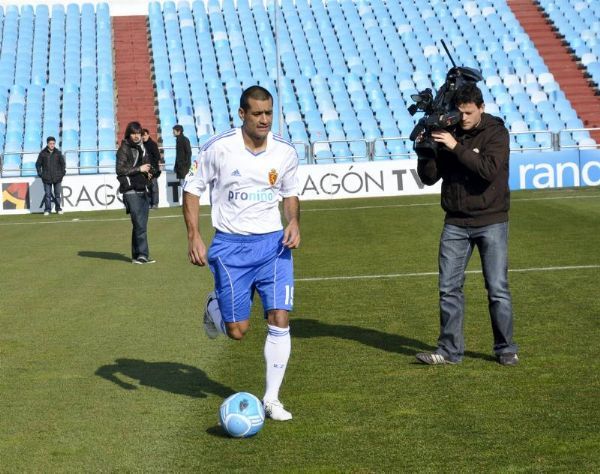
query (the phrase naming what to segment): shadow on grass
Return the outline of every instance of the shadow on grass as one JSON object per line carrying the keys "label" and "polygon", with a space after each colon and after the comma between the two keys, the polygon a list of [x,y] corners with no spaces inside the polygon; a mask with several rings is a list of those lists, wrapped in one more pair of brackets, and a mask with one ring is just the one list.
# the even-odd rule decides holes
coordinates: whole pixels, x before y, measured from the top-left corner
{"label": "shadow on grass", "polygon": [[[149,362],[144,360],[120,358],[115,360],[115,364],[105,365],[98,368],[95,374],[114,383],[125,390],[136,390],[140,386],[146,386],[156,388],[164,391],[196,398],[205,398],[209,393],[225,398],[235,392],[233,389],[212,380],[202,370],[189,365],[172,362]],[[122,379],[122,376],[138,381],[138,386]]]}
{"label": "shadow on grass", "polygon": [[110,260],[124,261],[130,263],[132,259],[123,254],[111,252],[93,251],[79,251],[78,254],[80,257],[95,258],[101,259]]}
{"label": "shadow on grass", "polygon": [[[355,326],[345,325],[331,325],[317,320],[297,318],[293,320],[292,333],[294,337],[308,338],[319,337],[332,337],[352,340],[380,350],[408,355],[414,355],[419,352],[433,352],[437,347],[426,344],[421,341],[400,335],[385,333],[377,330]],[[468,351],[465,356],[473,358],[477,358],[494,361],[495,359],[489,355]]]}
{"label": "shadow on grass", "polygon": [[231,438],[220,425],[214,425],[216,426],[209,427],[206,431],[206,433],[212,436],[220,438],[227,438],[231,439]]}

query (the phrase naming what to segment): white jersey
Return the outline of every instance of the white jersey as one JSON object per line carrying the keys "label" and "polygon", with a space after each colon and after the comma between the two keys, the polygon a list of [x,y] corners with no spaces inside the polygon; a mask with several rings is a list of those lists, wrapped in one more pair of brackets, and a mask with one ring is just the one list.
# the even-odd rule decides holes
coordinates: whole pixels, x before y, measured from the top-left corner
{"label": "white jersey", "polygon": [[213,226],[222,232],[245,235],[268,233],[283,229],[279,207],[279,198],[298,196],[298,181],[297,176],[298,158],[295,148],[287,141],[269,132],[265,151],[254,154],[245,147],[241,129],[236,128],[215,136],[203,146],[198,157],[193,163],[183,185],[183,191],[199,196],[209,187],[212,207],[211,214]]}

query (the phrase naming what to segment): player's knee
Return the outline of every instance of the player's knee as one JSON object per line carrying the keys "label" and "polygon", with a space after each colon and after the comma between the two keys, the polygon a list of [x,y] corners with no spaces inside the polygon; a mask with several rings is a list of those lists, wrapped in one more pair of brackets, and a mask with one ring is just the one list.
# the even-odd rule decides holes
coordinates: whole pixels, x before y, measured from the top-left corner
{"label": "player's knee", "polygon": [[227,324],[226,329],[228,337],[235,340],[240,340],[243,338],[249,327],[247,324],[234,323],[232,324]]}

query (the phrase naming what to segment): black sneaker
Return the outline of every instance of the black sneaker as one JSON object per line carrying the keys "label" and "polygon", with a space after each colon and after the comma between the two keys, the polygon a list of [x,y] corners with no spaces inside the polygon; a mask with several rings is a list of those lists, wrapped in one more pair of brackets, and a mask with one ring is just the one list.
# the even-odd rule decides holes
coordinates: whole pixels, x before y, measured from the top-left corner
{"label": "black sneaker", "polygon": [[139,256],[137,259],[137,262],[143,264],[149,264],[156,263],[156,260],[153,259],[148,257],[143,256]]}
{"label": "black sneaker", "polygon": [[514,366],[518,364],[519,360],[518,355],[515,353],[504,353],[497,355],[497,360],[499,364],[506,366]]}

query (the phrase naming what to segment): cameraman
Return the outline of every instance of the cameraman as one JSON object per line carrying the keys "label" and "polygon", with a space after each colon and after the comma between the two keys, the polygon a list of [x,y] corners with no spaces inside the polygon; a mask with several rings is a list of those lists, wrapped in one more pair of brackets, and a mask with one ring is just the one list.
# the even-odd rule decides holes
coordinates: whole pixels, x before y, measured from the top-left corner
{"label": "cameraman", "polygon": [[493,350],[499,363],[503,365],[514,365],[518,363],[517,346],[513,341],[513,320],[511,296],[508,283],[508,215],[510,196],[508,184],[509,158],[509,134],[501,119],[485,113],[482,93],[475,84],[469,83],[458,88],[454,96],[454,104],[463,116],[454,134],[444,130],[432,131],[431,138],[440,145],[435,158],[419,156],[418,174],[424,184],[432,185],[442,178],[441,204],[446,213],[439,249],[440,332],[437,351],[430,353],[420,353],[415,356],[422,363],[433,365],[460,363],[464,354],[464,339],[463,332],[465,271],[475,246],[479,251],[488,299],[494,339]]}

